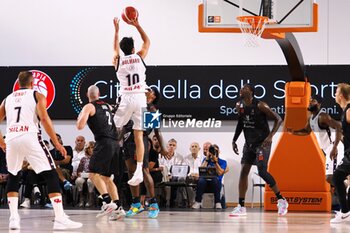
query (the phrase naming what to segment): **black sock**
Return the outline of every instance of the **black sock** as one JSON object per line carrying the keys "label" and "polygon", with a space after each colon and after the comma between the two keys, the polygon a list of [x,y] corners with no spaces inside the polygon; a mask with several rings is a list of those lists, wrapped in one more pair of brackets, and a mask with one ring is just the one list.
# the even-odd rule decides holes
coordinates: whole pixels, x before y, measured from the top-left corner
{"label": "black sock", "polygon": [[134,203],[140,203],[140,197],[133,197],[132,199],[132,203],[136,204]]}
{"label": "black sock", "polygon": [[157,201],[155,197],[154,197],[150,199],[149,202],[150,204],[157,203]]}
{"label": "black sock", "polygon": [[283,196],[279,193],[281,192],[279,192],[275,194],[278,200],[279,199],[283,199]]}
{"label": "black sock", "polygon": [[242,207],[244,207],[245,203],[245,198],[239,198],[239,205]]}
{"label": "black sock", "polygon": [[111,199],[108,193],[104,194],[102,194],[103,203],[104,202],[108,204],[111,202]]}
{"label": "black sock", "polygon": [[121,206],[121,204],[120,200],[115,200],[113,201],[118,207]]}

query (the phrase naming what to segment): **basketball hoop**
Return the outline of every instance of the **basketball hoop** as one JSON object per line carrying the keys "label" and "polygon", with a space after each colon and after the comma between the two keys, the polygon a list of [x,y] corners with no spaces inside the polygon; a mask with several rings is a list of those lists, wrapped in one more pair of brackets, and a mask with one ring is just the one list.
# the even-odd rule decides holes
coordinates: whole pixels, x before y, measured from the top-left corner
{"label": "basketball hoop", "polygon": [[239,16],[236,18],[237,20],[242,33],[245,37],[246,41],[244,46],[251,47],[258,47],[259,45],[259,41],[263,32],[265,28],[266,23],[268,22],[269,18],[264,16]]}

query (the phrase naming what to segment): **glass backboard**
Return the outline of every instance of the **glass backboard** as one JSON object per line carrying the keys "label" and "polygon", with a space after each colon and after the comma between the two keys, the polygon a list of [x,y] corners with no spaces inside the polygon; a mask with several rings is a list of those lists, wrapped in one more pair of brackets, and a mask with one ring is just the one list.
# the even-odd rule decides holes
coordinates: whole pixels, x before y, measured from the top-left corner
{"label": "glass backboard", "polygon": [[203,2],[199,7],[199,16],[198,20],[200,32],[241,32],[236,18],[239,16],[265,16],[269,17],[270,21],[264,29],[269,32],[312,32],[317,31],[317,4],[312,0],[203,0]]}

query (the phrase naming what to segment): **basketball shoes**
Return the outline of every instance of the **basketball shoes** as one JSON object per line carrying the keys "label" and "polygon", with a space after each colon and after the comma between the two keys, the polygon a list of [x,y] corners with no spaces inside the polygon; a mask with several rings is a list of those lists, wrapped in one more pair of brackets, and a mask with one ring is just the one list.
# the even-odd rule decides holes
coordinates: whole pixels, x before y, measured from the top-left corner
{"label": "basketball shoes", "polygon": [[109,216],[109,221],[116,221],[120,219],[124,216],[126,215],[126,214],[122,206],[119,206],[118,208],[111,212],[113,213]]}
{"label": "basketball shoes", "polygon": [[337,212],[334,218],[330,220],[330,223],[336,223],[349,222],[350,220],[350,211],[346,213],[342,213],[340,210],[339,212]]}
{"label": "basketball shoes", "polygon": [[159,207],[157,203],[151,203],[148,209],[148,217],[153,219],[158,217],[159,211]]}
{"label": "basketball shoes", "polygon": [[96,219],[97,218],[110,214],[119,207],[113,202],[112,202],[108,204],[107,205],[104,201],[103,204],[101,208],[101,211],[96,215]]}
{"label": "basketball shoes", "polygon": [[55,217],[53,229],[56,230],[74,229],[80,228],[84,225],[83,224],[79,222],[75,222],[71,220],[66,216],[62,216],[64,217],[56,218]]}
{"label": "basketball shoes", "polygon": [[195,202],[192,206],[193,209],[200,209],[201,207],[201,203],[199,202]]}
{"label": "basketball shoes", "polygon": [[64,189],[67,191],[72,189],[73,185],[67,180],[66,179],[63,183]]}
{"label": "basketball shoes", "polygon": [[144,207],[142,206],[140,202],[136,203],[132,203],[129,210],[127,211],[126,216],[127,217],[131,217],[137,214],[142,212],[143,210],[144,212]]}
{"label": "basketball shoes", "polygon": [[288,210],[288,206],[289,206],[288,202],[284,199],[279,199],[277,205],[278,211],[278,215],[282,216],[287,214]]}
{"label": "basketball shoes", "polygon": [[20,206],[20,207],[25,208],[30,208],[31,207],[30,200],[29,198],[25,198],[23,202]]}
{"label": "basketball shoes", "polygon": [[19,230],[20,228],[20,217],[18,216],[14,216],[16,217],[10,217],[9,222],[9,229],[12,230]]}
{"label": "basketball shoes", "polygon": [[238,204],[229,215],[230,217],[234,217],[245,216],[247,215],[246,210],[246,208],[241,206],[241,205]]}

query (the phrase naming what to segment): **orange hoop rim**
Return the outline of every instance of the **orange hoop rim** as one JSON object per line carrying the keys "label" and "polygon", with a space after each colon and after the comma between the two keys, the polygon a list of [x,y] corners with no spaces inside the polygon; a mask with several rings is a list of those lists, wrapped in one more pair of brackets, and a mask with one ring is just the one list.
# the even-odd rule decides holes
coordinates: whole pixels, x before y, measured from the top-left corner
{"label": "orange hoop rim", "polygon": [[242,23],[246,23],[250,24],[253,28],[257,28],[261,29],[268,20],[269,18],[265,16],[239,16],[235,18]]}

